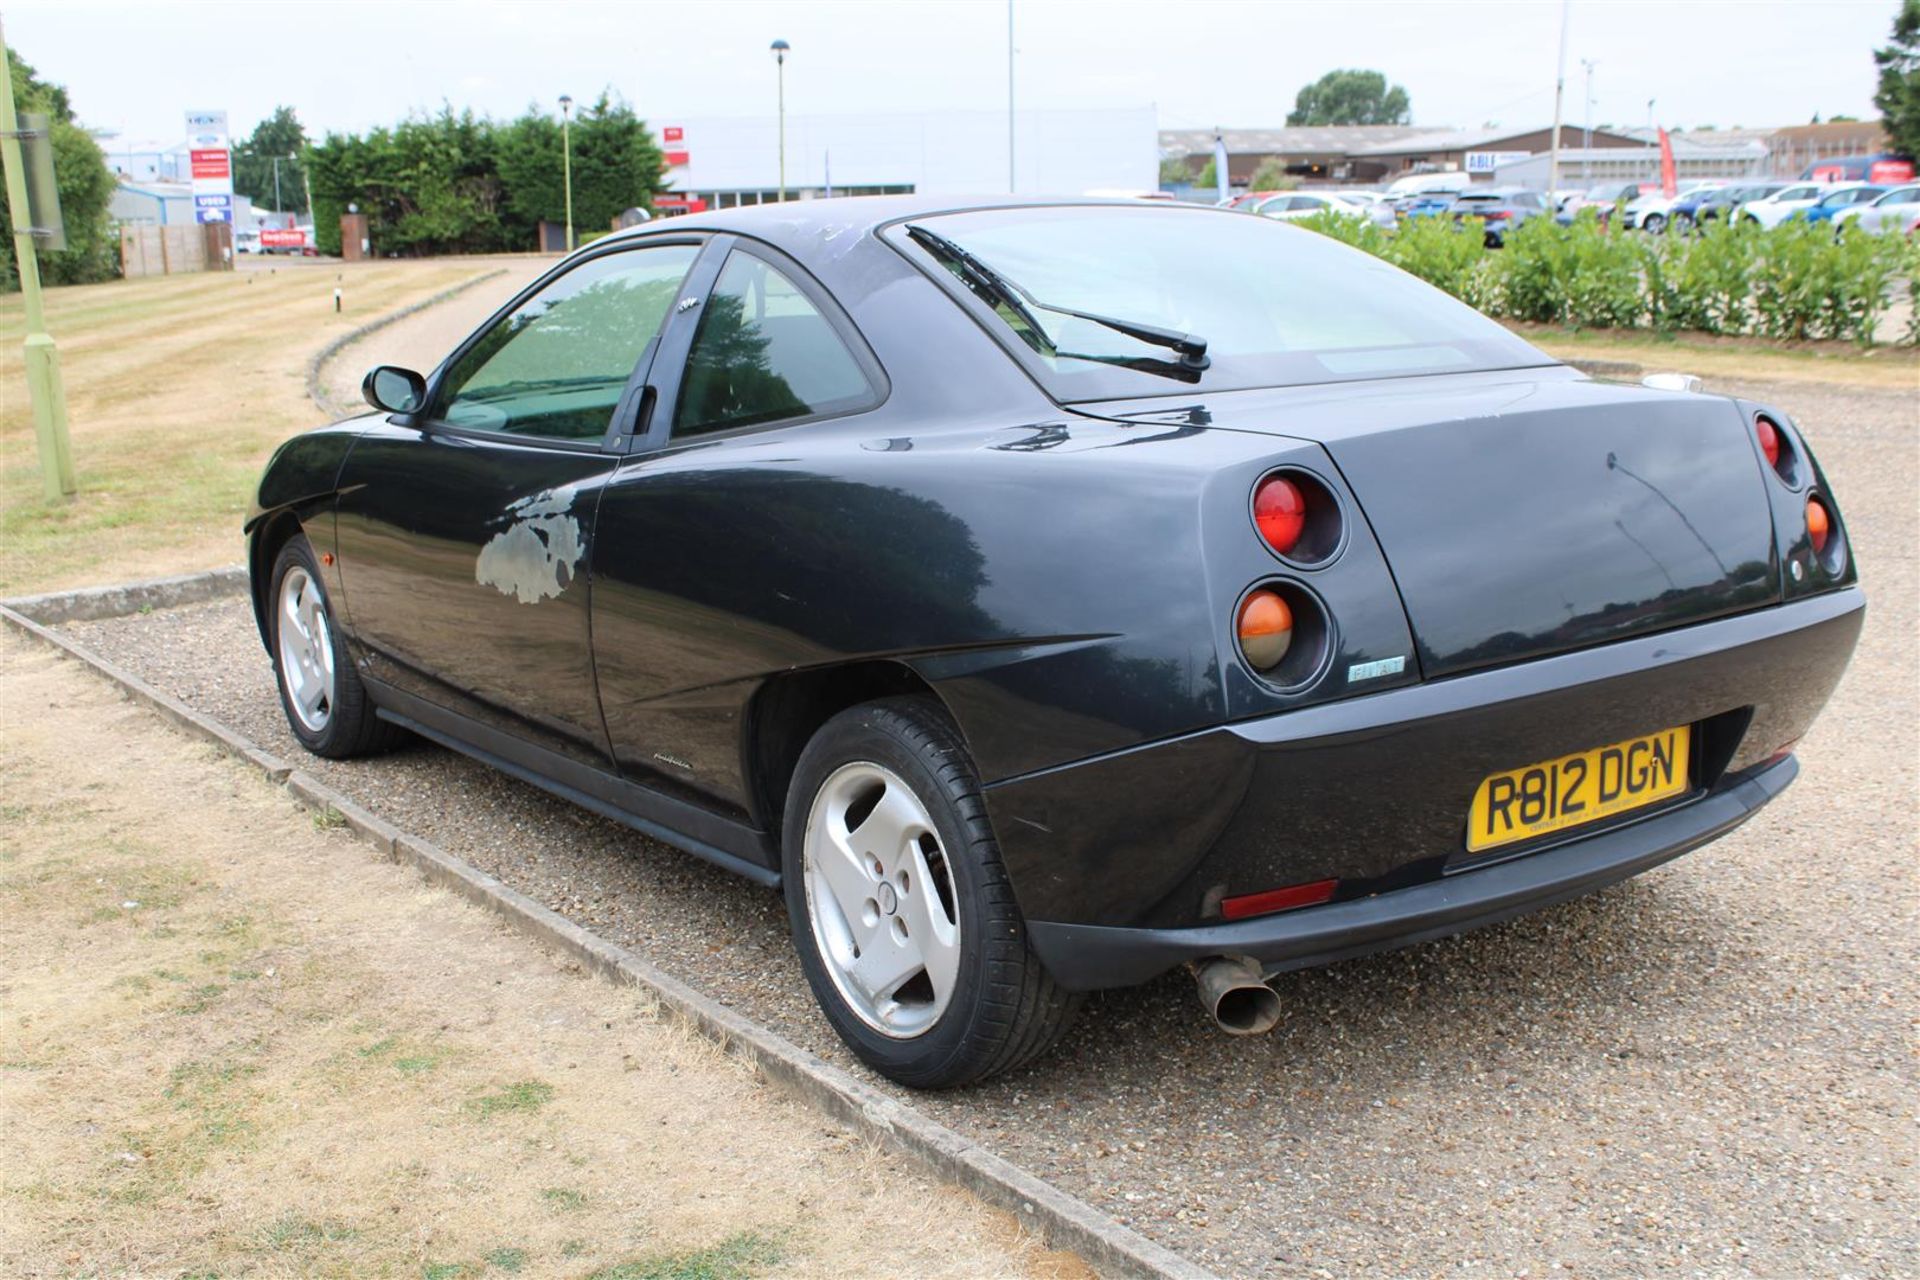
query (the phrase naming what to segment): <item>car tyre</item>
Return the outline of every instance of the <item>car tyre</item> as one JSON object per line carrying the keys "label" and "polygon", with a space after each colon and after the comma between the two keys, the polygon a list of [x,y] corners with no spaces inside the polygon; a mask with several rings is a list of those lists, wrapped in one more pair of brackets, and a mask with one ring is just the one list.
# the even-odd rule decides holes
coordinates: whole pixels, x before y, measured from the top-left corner
{"label": "car tyre", "polygon": [[304,748],[319,756],[337,759],[373,754],[390,749],[405,737],[404,730],[377,718],[372,703],[351,662],[340,629],[335,623],[317,560],[305,535],[296,535],[283,546],[274,561],[266,604],[270,647],[281,701],[290,729]]}
{"label": "car tyre", "polygon": [[1642,225],[1642,229],[1648,234],[1653,235],[1663,234],[1667,225],[1667,218],[1663,215],[1655,213],[1647,216]]}
{"label": "car tyre", "polygon": [[962,1086],[1022,1066],[1043,1054],[1065,1034],[1083,998],[1056,985],[1031,949],[968,753],[954,724],[932,698],[906,696],[863,704],[833,717],[813,736],[796,765],[783,818],[783,882],[794,941],[808,982],[829,1023],[858,1057],[880,1074],[909,1087],[933,1089]]}

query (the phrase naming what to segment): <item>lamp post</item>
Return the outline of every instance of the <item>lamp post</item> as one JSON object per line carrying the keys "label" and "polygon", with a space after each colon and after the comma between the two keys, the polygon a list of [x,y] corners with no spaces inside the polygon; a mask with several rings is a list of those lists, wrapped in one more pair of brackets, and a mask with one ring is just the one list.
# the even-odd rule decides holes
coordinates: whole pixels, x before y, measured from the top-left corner
{"label": "lamp post", "polygon": [[570,139],[570,114],[573,101],[570,95],[562,94],[558,100],[563,116],[563,181],[565,197],[565,219],[566,225],[565,240],[567,252],[572,252],[575,247],[575,238],[571,184]]}
{"label": "lamp post", "polygon": [[778,112],[779,202],[785,203],[786,195],[784,141],[784,63],[791,46],[785,39],[775,39],[769,47],[776,57],[778,88]]}
{"label": "lamp post", "polygon": [[[1592,146],[1591,137],[1592,130],[1591,119],[1593,103],[1592,86],[1593,74],[1598,62],[1590,59],[1580,59],[1585,73],[1585,103],[1583,148],[1590,151]],[[1592,157],[1588,157],[1589,165]]]}

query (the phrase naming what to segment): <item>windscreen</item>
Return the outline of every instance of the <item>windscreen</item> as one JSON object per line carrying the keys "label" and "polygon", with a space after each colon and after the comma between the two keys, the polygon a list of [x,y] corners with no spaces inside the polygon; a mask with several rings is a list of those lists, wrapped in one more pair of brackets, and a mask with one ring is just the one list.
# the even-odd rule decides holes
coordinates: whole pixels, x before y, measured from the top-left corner
{"label": "windscreen", "polygon": [[[1183,382],[1202,390],[1219,390],[1550,365],[1553,359],[1446,294],[1369,255],[1307,229],[1229,211],[1119,206],[1058,206],[977,211],[920,218],[890,228],[889,237],[974,305],[992,313],[994,330],[1060,401],[1181,393]],[[1062,315],[1055,307],[1204,338],[1210,366],[1197,374],[1180,368],[1177,353],[1088,319]],[[1023,294],[1021,306],[1007,306],[960,265],[908,236],[908,227],[921,227],[953,243]]]}

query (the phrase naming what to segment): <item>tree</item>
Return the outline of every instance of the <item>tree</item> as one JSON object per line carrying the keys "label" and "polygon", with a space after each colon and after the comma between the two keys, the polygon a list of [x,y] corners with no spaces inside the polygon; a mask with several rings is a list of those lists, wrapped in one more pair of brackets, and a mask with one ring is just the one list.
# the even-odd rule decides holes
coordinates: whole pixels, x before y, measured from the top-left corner
{"label": "tree", "polygon": [[1920,0],[1904,0],[1894,19],[1889,46],[1875,51],[1874,58],[1880,72],[1874,103],[1882,114],[1884,127],[1896,152],[1909,156],[1920,156]]}
{"label": "tree", "polygon": [[1332,71],[1299,91],[1294,109],[1286,119],[1289,126],[1322,125],[1372,125],[1405,124],[1410,121],[1410,104],[1406,90],[1397,84],[1390,88],[1383,73],[1368,70],[1344,69]]}
{"label": "tree", "polygon": [[1262,160],[1252,175],[1248,185],[1249,191],[1267,191],[1290,190],[1299,185],[1298,179],[1287,173],[1284,165],[1278,157],[1269,156]]}
{"label": "tree", "polygon": [[[281,210],[304,208],[303,175],[308,138],[292,107],[282,105],[276,107],[271,115],[257,124],[249,137],[233,150],[233,181],[236,194],[249,197],[254,203]],[[275,161],[277,157],[279,174],[279,198],[276,204]]]}
{"label": "tree", "polygon": [[1194,172],[1186,157],[1166,157],[1161,160],[1159,170],[1159,184],[1163,187],[1189,185],[1194,182]]}
{"label": "tree", "polygon": [[[65,88],[41,82],[33,68],[15,53],[9,53],[10,72],[17,111],[45,113],[49,117],[56,183],[68,248],[40,255],[42,279],[51,284],[80,283],[108,279],[118,274],[120,259],[107,212],[117,184],[102,152],[90,134],[76,124]],[[0,187],[0,224],[7,233],[0,236],[0,288],[10,291],[19,288],[11,218],[4,187]]]}
{"label": "tree", "polygon": [[[663,187],[664,157],[651,134],[629,105],[603,91],[595,103],[583,109],[571,125],[573,215],[576,229],[605,231],[619,214],[630,207],[651,208],[652,196]],[[539,221],[563,222],[567,212],[561,123],[532,105],[522,117],[502,129],[499,173],[506,191],[507,209],[530,230]]]}

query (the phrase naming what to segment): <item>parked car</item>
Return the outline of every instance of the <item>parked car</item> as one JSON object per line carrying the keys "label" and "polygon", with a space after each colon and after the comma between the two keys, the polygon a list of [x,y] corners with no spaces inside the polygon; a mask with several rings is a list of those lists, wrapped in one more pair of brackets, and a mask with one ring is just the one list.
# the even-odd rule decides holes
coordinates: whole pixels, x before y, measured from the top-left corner
{"label": "parked car", "polygon": [[1465,192],[1453,199],[1449,211],[1457,224],[1470,217],[1482,220],[1485,245],[1490,248],[1502,248],[1506,235],[1513,229],[1532,218],[1546,215],[1548,211],[1545,197],[1541,193],[1523,188],[1497,188]]}
{"label": "parked car", "polygon": [[1888,190],[1871,202],[1853,204],[1836,212],[1832,217],[1837,232],[1851,226],[1873,233],[1903,232],[1914,217],[1920,214],[1920,185],[1908,185]]}
{"label": "parked car", "polygon": [[1771,228],[1819,202],[1832,188],[1828,185],[1816,183],[1797,183],[1783,188],[1769,196],[1743,203],[1737,216],[1739,221]]}
{"label": "parked car", "polygon": [[1652,234],[1664,234],[1672,217],[1674,208],[1682,197],[1724,186],[1722,182],[1711,180],[1690,180],[1676,185],[1676,195],[1669,196],[1659,189],[1641,194],[1628,201],[1621,211],[1621,225],[1627,229],[1640,229]]}
{"label": "parked car", "polygon": [[1221,202],[1221,207],[1251,212],[1259,204],[1285,193],[1277,190],[1247,191]]}
{"label": "parked car", "polygon": [[1255,206],[1253,210],[1263,216],[1284,220],[1298,220],[1326,213],[1365,219],[1384,226],[1394,226],[1395,218],[1391,208],[1380,203],[1366,201],[1334,193],[1302,192],[1290,192],[1279,194]]}
{"label": "parked car", "polygon": [[1397,220],[1421,217],[1442,217],[1450,213],[1456,194],[1445,190],[1412,194],[1398,198],[1392,206]]}
{"label": "parked car", "polygon": [[1643,184],[1635,182],[1607,182],[1590,187],[1585,192],[1562,203],[1555,220],[1569,226],[1583,209],[1593,208],[1602,222],[1609,222],[1614,212],[1621,204],[1636,198],[1642,193]]}
{"label": "parked car", "polygon": [[1870,184],[1844,184],[1832,188],[1817,202],[1797,215],[1810,222],[1820,222],[1829,221],[1842,210],[1868,204],[1886,193],[1886,187]]}
{"label": "parked car", "polygon": [[1680,197],[1671,210],[1672,225],[1683,229],[1715,221],[1725,216],[1733,216],[1745,202],[1770,196],[1789,184],[1771,182],[1734,184],[1702,190]]}
{"label": "parked car", "polygon": [[290,439],[269,462],[245,522],[255,615],[294,738],[316,755],[351,758],[423,735],[783,893],[801,966],[829,1024],[872,1068],[910,1086],[954,1086],[1029,1062],[1061,1037],[1085,991],[1133,985],[1190,964],[1207,1011],[1229,1031],[1258,1032],[1279,1017],[1268,975],[1457,933],[1602,887],[1692,850],[1743,823],[1797,776],[1794,752],[1842,675],[1864,616],[1846,525],[1805,438],[1781,411],[1741,399],[1592,380],[1437,290],[1329,237],[1205,207],[1146,202],[976,202],[913,195],[726,209],[615,231],[559,262],[425,374],[381,366],[362,385],[372,412]]}
{"label": "parked car", "polygon": [[1388,185],[1384,193],[1387,198],[1399,202],[1415,197],[1435,194],[1456,195],[1472,186],[1472,176],[1464,172],[1450,171],[1407,175],[1395,180]]}

